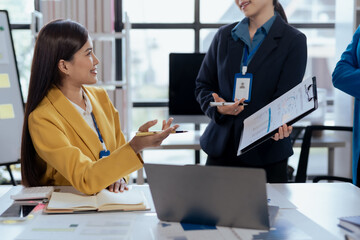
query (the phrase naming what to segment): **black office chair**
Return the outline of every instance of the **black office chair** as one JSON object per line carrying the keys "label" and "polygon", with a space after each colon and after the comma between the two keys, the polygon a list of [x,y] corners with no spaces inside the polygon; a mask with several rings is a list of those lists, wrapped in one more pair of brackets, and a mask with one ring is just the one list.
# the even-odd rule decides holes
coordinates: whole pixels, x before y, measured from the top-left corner
{"label": "black office chair", "polygon": [[[290,138],[292,146],[293,147],[297,139],[302,139],[303,135],[302,134],[305,128],[305,126],[293,126],[293,129],[291,135],[290,133]],[[294,174],[295,168],[290,165],[288,165],[287,173],[288,177],[288,181],[290,182],[294,182]]]}
{"label": "black office chair", "polygon": [[20,160],[18,160],[14,162],[0,163],[0,166],[6,166],[7,169],[9,173],[10,179],[11,182],[13,186],[16,186],[17,184],[15,178],[13,176],[11,168],[11,165],[20,164]]}
{"label": "black office chair", "polygon": [[[297,172],[295,178],[295,182],[298,183],[302,183],[306,182],[307,178],[307,170],[309,155],[311,144],[312,134],[313,136],[314,131],[322,131],[326,130],[337,131],[345,131],[352,132],[353,128],[352,127],[342,126],[331,126],[317,125],[313,125],[311,126],[307,126],[304,133],[299,160]],[[352,182],[352,180],[348,178],[339,177],[333,176],[319,176],[314,178],[313,182],[317,182],[321,180],[335,180],[339,181]]]}

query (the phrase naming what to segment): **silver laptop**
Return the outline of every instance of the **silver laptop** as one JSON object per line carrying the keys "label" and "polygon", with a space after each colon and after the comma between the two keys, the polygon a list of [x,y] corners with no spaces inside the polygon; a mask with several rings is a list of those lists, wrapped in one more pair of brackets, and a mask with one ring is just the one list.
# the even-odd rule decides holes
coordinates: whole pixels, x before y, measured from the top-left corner
{"label": "silver laptop", "polygon": [[188,165],[183,166],[173,165],[145,164],[144,166],[158,218],[163,221],[180,222],[198,224],[259,229],[269,229],[269,218],[267,202],[266,185],[266,177],[264,169],[222,167],[214,166]]}

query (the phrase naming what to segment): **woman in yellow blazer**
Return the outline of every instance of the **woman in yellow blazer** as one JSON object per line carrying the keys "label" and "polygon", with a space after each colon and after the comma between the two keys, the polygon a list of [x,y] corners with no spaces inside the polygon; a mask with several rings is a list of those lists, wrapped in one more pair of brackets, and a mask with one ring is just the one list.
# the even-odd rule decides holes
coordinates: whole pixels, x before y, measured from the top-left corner
{"label": "woman in yellow blazer", "polygon": [[[97,74],[96,67],[99,61],[94,54],[91,40],[86,29],[78,23],[68,20],[56,20],[46,25],[40,32],[37,39],[34,51],[28,96],[25,112],[21,151],[21,160],[22,182],[25,186],[56,185],[71,185],[81,192],[88,194],[93,194],[105,188],[117,192],[127,188],[124,179],[132,172],[142,167],[143,162],[138,152],[147,147],[158,146],[177,126],[170,127],[172,119],[163,122],[163,133],[144,137],[134,137],[130,142],[126,142],[120,127],[119,115],[109,99],[105,90],[99,88],[82,86],[97,83]],[[147,123],[140,127],[138,131],[146,131],[158,121],[154,120]]]}

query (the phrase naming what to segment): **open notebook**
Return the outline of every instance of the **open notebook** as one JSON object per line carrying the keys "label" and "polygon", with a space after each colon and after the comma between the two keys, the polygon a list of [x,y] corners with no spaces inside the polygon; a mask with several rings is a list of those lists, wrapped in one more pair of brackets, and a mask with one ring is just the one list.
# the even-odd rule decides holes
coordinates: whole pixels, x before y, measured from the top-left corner
{"label": "open notebook", "polygon": [[104,189],[97,194],[90,196],[77,194],[73,193],[57,192],[53,192],[49,202],[44,212],[47,213],[71,213],[79,211],[124,211],[145,210],[149,209],[146,199],[143,192],[133,189],[119,193],[115,193]]}

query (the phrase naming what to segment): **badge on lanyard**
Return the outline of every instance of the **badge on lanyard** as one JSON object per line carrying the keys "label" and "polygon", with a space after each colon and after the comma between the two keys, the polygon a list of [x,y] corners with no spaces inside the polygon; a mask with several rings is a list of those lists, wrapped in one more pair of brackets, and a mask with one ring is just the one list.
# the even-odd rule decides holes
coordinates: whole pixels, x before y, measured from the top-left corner
{"label": "badge on lanyard", "polygon": [[237,99],[239,100],[243,98],[244,98],[246,103],[250,102],[251,98],[251,91],[253,76],[252,74],[247,72],[247,68],[249,60],[255,53],[260,46],[262,42],[262,40],[248,55],[248,50],[247,46],[244,46],[244,54],[242,64],[241,73],[239,73],[235,74],[234,84],[233,95],[233,100]]}
{"label": "badge on lanyard", "polygon": [[233,99],[235,102],[235,99],[242,100],[240,99],[245,98],[245,101],[243,102],[250,102],[251,98],[251,91],[252,79],[253,77],[251,73],[247,73],[243,75],[242,73],[238,73],[236,74],[235,75],[234,86],[234,90]]}
{"label": "badge on lanyard", "polygon": [[98,134],[98,136],[103,148],[104,149],[100,151],[99,156],[100,160],[102,158],[110,155],[110,150],[107,150],[106,146],[104,142],[101,134],[96,121],[94,114],[91,111],[91,114],[94,124],[96,130]]}

